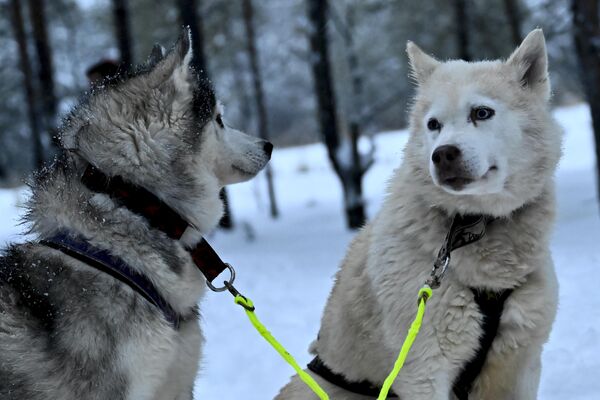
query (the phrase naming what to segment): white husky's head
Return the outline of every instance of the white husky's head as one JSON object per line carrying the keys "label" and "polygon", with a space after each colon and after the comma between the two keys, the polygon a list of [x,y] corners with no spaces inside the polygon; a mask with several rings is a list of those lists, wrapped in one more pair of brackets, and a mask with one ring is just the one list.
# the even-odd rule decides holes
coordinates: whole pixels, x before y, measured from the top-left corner
{"label": "white husky's head", "polygon": [[185,217],[202,232],[212,229],[222,215],[222,206],[218,191],[225,185],[248,180],[257,174],[269,161],[273,147],[270,143],[247,135],[230,127],[226,124],[210,83],[200,78],[190,66],[192,47],[188,29],[184,29],[173,49],[167,54],[161,46],[155,46],[147,63],[133,73],[117,77],[92,90],[90,97],[71,113],[62,129],[61,140],[63,147],[97,167],[109,176],[118,175],[151,191]]}
{"label": "white husky's head", "polygon": [[428,200],[457,212],[505,215],[539,195],[555,170],[561,151],[561,134],[549,111],[550,86],[547,69],[547,56],[543,32],[538,29],[530,33],[507,61],[487,61],[471,63],[459,60],[441,62],[426,54],[410,41],[407,48],[413,75],[419,86],[411,115],[411,139],[406,151],[407,161],[413,164],[414,172],[426,181],[427,186],[436,185]]}

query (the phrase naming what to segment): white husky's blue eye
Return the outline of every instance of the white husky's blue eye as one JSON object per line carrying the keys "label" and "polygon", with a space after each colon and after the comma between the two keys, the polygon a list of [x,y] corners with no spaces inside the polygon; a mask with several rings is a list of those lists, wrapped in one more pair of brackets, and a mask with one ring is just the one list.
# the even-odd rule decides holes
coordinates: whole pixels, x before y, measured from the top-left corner
{"label": "white husky's blue eye", "polygon": [[472,108],[470,118],[473,121],[480,121],[489,119],[494,116],[495,112],[494,110],[488,107],[482,106],[478,107]]}

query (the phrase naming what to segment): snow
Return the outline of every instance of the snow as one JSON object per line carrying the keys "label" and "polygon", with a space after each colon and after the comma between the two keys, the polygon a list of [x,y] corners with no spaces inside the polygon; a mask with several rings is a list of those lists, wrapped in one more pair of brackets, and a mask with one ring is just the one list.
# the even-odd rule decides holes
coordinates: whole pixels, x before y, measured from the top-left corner
{"label": "snow", "polygon": [[[234,265],[237,271],[236,287],[255,302],[258,317],[303,366],[309,361],[308,345],[317,335],[321,313],[338,267],[353,233],[346,230],[342,210],[342,190],[329,165],[324,145],[316,144],[274,151],[272,160],[277,198],[281,213],[280,220],[269,219],[265,178],[261,176],[251,182],[230,187],[230,197],[237,229],[230,233],[220,231],[208,238],[224,260]],[[552,244],[552,250],[560,284],[560,302],[558,315],[549,343],[545,346],[539,398],[544,400],[559,399],[581,400],[598,398],[600,380],[596,378],[600,369],[600,297],[598,293],[600,256],[600,221],[596,197],[592,132],[588,108],[584,104],[555,110],[555,115],[566,131],[563,159],[557,175],[559,215]],[[294,372],[252,328],[245,314],[228,293],[208,292],[201,305],[202,326],[206,336],[203,359],[194,394],[200,399],[230,399],[261,400],[273,397]],[[407,136],[405,130],[375,135],[376,161],[365,178],[364,187],[369,216],[374,215],[383,199],[387,179],[400,163]],[[0,195],[0,242],[18,239],[19,228],[14,226],[22,210],[14,206],[24,198],[23,190],[1,190]]]}

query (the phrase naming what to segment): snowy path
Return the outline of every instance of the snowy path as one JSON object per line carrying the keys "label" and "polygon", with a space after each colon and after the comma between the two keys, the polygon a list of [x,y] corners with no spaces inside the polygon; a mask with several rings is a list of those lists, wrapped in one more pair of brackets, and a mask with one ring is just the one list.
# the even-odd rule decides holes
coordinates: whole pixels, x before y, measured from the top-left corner
{"label": "snowy path", "polygon": [[[238,274],[237,287],[255,302],[258,315],[274,334],[303,365],[310,360],[306,347],[316,336],[322,309],[332,284],[332,278],[352,236],[344,227],[339,184],[329,167],[323,145],[312,145],[276,151],[273,160],[276,188],[282,216],[278,221],[269,220],[264,178],[230,188],[237,228],[233,233],[219,232],[209,239],[225,260],[236,267]],[[557,176],[559,207],[559,217],[552,247],[561,286],[559,314],[549,343],[544,354],[540,399],[590,400],[600,398],[600,296],[597,289],[600,285],[600,219],[595,198],[593,145],[587,108],[581,105],[557,110],[555,114],[566,130],[565,155]],[[253,330],[245,315],[228,294],[208,293],[202,303],[202,323],[207,342],[200,376],[195,389],[197,399],[224,400],[271,400],[293,372]],[[386,180],[400,163],[406,132],[398,132],[377,136],[377,162],[366,178],[365,185],[371,217],[377,210],[383,197]],[[15,191],[0,191],[0,242],[15,238],[16,229],[13,225],[18,215]]]}

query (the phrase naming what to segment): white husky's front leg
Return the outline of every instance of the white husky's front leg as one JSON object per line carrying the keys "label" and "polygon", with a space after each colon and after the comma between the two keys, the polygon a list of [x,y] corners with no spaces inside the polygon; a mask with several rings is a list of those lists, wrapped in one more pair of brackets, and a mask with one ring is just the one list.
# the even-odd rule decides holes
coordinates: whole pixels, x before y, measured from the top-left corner
{"label": "white husky's front leg", "polygon": [[485,366],[475,383],[470,398],[474,400],[492,399],[505,400],[517,399],[522,400],[536,400],[541,368],[541,355],[542,345],[533,344],[525,348],[518,348],[506,353],[489,353]]}

